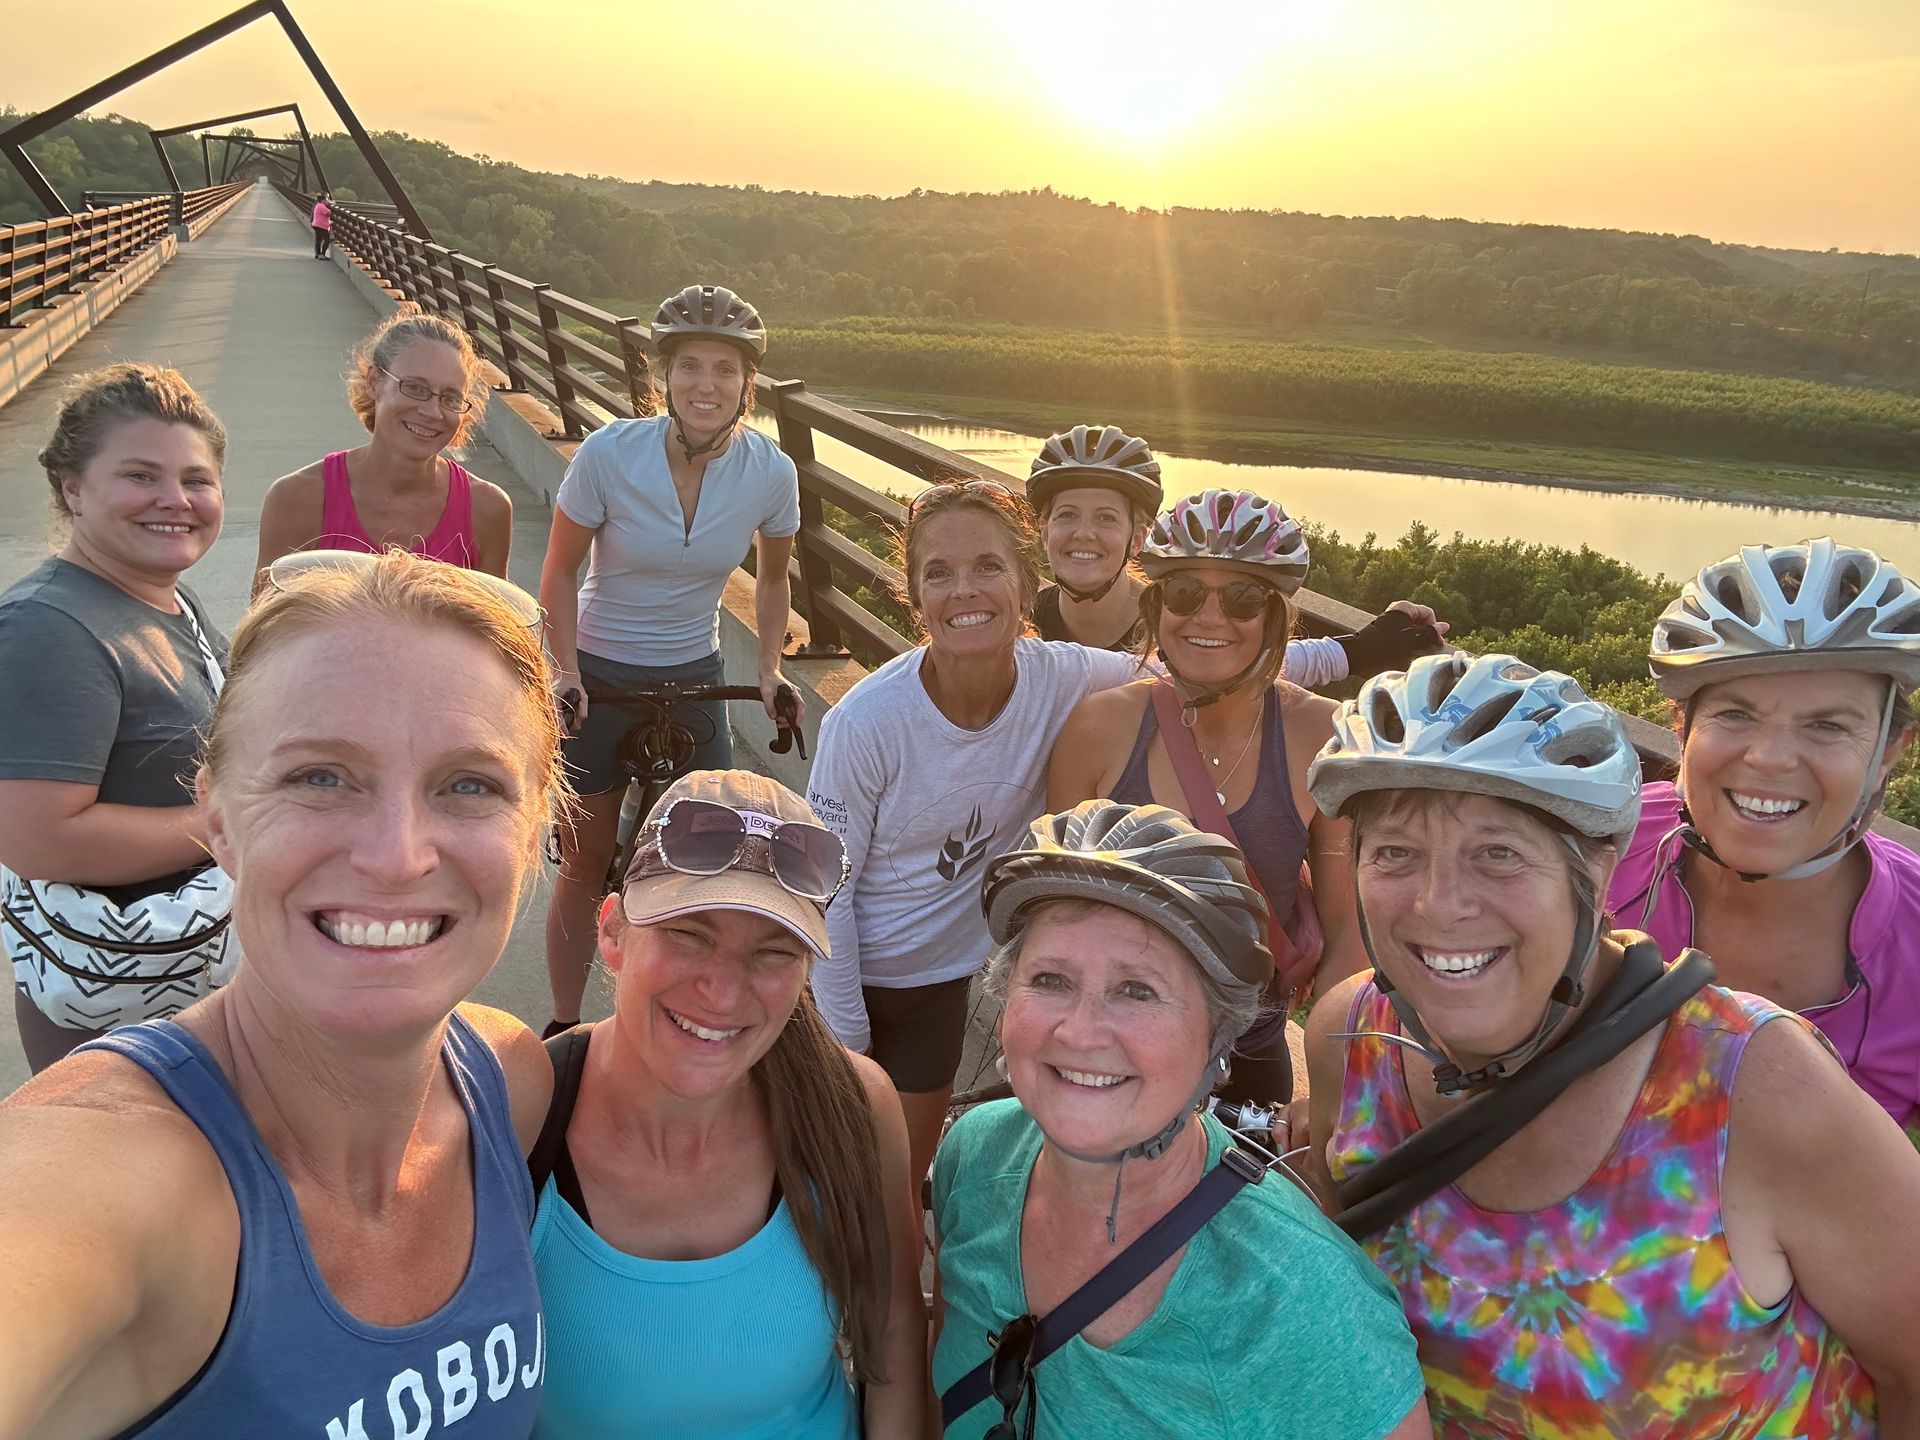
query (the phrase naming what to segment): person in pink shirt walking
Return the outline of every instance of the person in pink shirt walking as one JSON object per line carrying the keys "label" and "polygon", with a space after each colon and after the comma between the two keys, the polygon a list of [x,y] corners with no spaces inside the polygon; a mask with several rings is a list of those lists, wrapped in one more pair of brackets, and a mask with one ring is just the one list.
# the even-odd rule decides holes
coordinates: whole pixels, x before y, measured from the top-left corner
{"label": "person in pink shirt walking", "polygon": [[464,331],[447,320],[407,304],[385,321],[358,348],[348,372],[348,400],[371,436],[364,446],[332,453],[274,482],[262,505],[256,575],[263,578],[272,561],[299,549],[340,549],[376,553],[389,547],[505,577],[511,539],[512,504],[503,489],[474,475],[443,453],[465,441],[485,396],[477,355]]}
{"label": "person in pink shirt walking", "polygon": [[317,198],[311,217],[315,246],[315,259],[327,258],[331,245],[331,207],[329,193],[324,191]]}

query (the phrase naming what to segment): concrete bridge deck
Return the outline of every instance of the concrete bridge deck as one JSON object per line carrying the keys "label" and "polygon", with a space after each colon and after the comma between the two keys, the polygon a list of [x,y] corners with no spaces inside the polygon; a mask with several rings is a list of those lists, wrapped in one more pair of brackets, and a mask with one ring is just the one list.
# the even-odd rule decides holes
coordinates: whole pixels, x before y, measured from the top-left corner
{"label": "concrete bridge deck", "polygon": [[[50,371],[0,411],[0,589],[35,567],[50,550],[48,487],[35,457],[49,435],[61,388],[75,374],[122,358],[155,361],[178,367],[209,400],[230,431],[222,537],[187,578],[229,632],[244,607],[251,581],[261,501],[271,481],[327,452],[360,444],[365,433],[346,402],[343,380],[348,353],[378,318],[338,267],[313,260],[311,232],[274,192],[260,185],[62,357]],[[537,1028],[550,1017],[541,938],[547,888],[537,885],[502,960],[474,998],[512,1011]],[[551,513],[483,438],[455,454],[469,469],[505,487],[516,506],[510,577],[530,590],[536,588]],[[27,1078],[10,1005],[0,1006],[0,1095]]]}

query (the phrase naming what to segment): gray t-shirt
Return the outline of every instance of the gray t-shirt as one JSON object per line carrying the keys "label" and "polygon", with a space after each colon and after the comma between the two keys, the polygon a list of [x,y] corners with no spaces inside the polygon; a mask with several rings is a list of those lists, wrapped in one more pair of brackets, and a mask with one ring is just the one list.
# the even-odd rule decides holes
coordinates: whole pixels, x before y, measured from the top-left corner
{"label": "gray t-shirt", "polygon": [[796,534],[800,525],[797,473],[793,461],[760,432],[744,429],[706,469],[690,532],[672,480],[665,449],[669,417],[614,421],[591,434],[574,453],[554,502],[575,523],[595,530],[587,575],[579,590],[578,649],[623,664],[664,667],[703,659],[718,649],[718,608],[727,579],[745,557],[757,531],[773,539]]}
{"label": "gray t-shirt", "polygon": [[[129,595],[102,577],[54,556],[0,594],[0,675],[6,679],[0,699],[0,780],[46,780],[95,785],[100,802],[153,807],[190,804],[203,728],[214,712],[215,694],[188,616],[166,614]],[[208,621],[201,601],[181,584],[182,601],[193,606],[216,654],[224,662],[227,640]]]}

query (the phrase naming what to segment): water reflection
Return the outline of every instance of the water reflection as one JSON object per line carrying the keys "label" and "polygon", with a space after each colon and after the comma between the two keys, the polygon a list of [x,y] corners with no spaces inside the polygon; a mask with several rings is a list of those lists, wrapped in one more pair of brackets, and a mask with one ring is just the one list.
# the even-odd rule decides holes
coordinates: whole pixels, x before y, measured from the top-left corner
{"label": "water reflection", "polygon": [[[1745,543],[1790,543],[1822,533],[1876,549],[1911,574],[1920,575],[1920,524],[1841,514],[1414,474],[1320,467],[1245,464],[1160,455],[1168,494],[1181,495],[1212,486],[1250,489],[1278,500],[1293,514],[1333,529],[1352,542],[1372,531],[1388,544],[1419,519],[1447,538],[1457,531],[1474,540],[1509,538],[1571,548],[1587,545],[1646,571],[1680,578]],[[1002,430],[949,424],[903,425],[909,433],[1003,471],[1024,476],[1039,439]],[[866,484],[900,493],[920,489],[918,481],[839,442],[818,436],[819,459]]]}

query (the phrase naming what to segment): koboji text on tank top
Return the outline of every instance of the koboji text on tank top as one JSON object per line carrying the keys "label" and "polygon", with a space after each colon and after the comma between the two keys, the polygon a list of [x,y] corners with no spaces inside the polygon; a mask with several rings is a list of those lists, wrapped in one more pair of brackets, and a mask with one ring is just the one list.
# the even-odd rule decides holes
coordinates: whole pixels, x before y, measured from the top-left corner
{"label": "koboji text on tank top", "polygon": [[523,1360],[521,1338],[507,1321],[495,1326],[477,1346],[461,1339],[439,1347],[417,1367],[395,1373],[382,1392],[354,1400],[344,1415],[325,1420],[325,1440],[425,1440],[466,1418],[481,1406],[506,1400],[516,1388],[533,1391],[543,1382],[546,1365],[543,1318],[536,1313],[532,1347]]}

